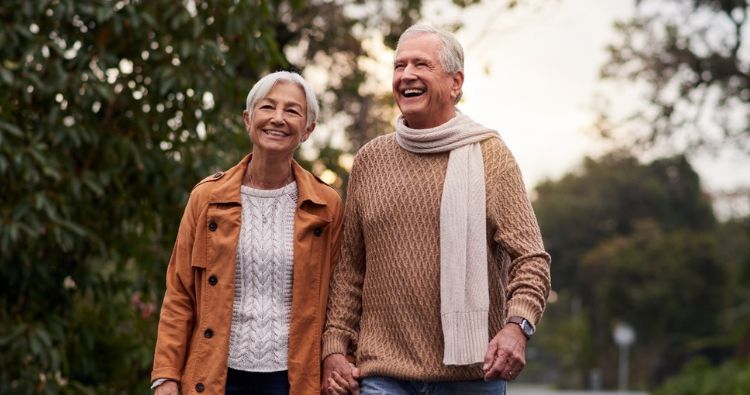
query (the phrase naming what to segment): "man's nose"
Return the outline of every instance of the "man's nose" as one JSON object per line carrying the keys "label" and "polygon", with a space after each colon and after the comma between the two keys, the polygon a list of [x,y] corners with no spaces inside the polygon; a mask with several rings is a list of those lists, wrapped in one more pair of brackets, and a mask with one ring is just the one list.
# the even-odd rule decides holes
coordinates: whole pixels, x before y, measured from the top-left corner
{"label": "man's nose", "polygon": [[407,64],[404,68],[402,76],[402,79],[412,79],[416,78],[415,73],[414,75],[415,68],[412,64]]}

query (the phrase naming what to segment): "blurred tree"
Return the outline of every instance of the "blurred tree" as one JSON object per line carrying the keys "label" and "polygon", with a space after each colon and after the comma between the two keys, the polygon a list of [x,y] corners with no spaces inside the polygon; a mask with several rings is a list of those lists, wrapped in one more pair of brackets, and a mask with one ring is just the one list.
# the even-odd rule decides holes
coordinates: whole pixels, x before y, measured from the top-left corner
{"label": "blurred tree", "polygon": [[[367,77],[362,61],[375,55],[362,43],[379,38],[392,46],[400,31],[420,17],[422,0],[367,1],[287,0],[247,1],[212,0],[160,1],[5,1],[0,8],[0,182],[0,289],[0,394],[62,393],[147,393],[159,299],[163,292],[163,275],[189,189],[202,177],[233,164],[250,149],[240,116],[248,90],[260,75],[280,68],[301,70],[319,91],[325,121],[334,121],[331,130],[345,129],[351,137],[351,146],[332,146],[329,141],[321,142],[311,160],[302,163],[319,173],[329,168],[345,179],[346,168],[338,158],[377,134],[389,131],[391,98],[363,88]],[[452,0],[459,7],[475,4],[480,0]]]}
{"label": "blurred tree", "polygon": [[717,366],[704,358],[698,357],[686,364],[680,374],[670,379],[653,393],[657,395],[710,395],[717,394],[740,395],[750,393],[750,361],[746,359],[733,360]]}
{"label": "blurred tree", "polygon": [[580,259],[586,251],[615,235],[627,235],[632,231],[634,222],[644,219],[654,219],[665,231],[682,228],[697,229],[711,229],[716,223],[709,200],[702,193],[699,178],[684,156],[656,160],[649,164],[642,164],[626,153],[614,152],[597,159],[585,158],[579,171],[570,173],[557,181],[544,181],[535,188],[536,199],[534,205],[544,237],[546,248],[554,258],[552,272],[556,290],[572,289],[577,296],[589,289],[589,284],[581,284],[577,273]]}
{"label": "blurred tree", "polygon": [[748,14],[750,10],[748,0],[636,0],[637,11],[633,19],[616,23],[619,39],[609,47],[610,59],[601,69],[602,78],[613,80],[627,80],[644,91],[646,95],[643,102],[632,115],[623,120],[610,109],[606,110],[598,128],[605,136],[619,137],[647,148],[657,147],[686,152],[696,147],[710,148],[737,147],[750,152],[750,50],[748,42],[750,38]]}
{"label": "blurred tree", "polygon": [[718,260],[717,252],[720,241],[713,233],[682,229],[666,233],[651,219],[637,222],[629,235],[613,237],[587,253],[582,259],[585,282],[593,288],[592,306],[598,321],[594,324],[597,366],[603,367],[605,381],[614,387],[617,380],[617,352],[611,339],[613,326],[620,320],[632,325],[639,338],[632,350],[631,384],[644,389],[676,372],[684,361],[699,353],[728,353],[732,348],[726,348],[726,328],[722,324],[724,309],[728,305],[730,293],[727,265]]}
{"label": "blurred tree", "polygon": [[[614,152],[597,159],[586,158],[578,171],[572,172],[557,181],[544,181],[536,187],[534,206],[547,248],[553,258],[552,270],[553,286],[557,300],[549,306],[543,326],[562,330],[539,338],[545,353],[557,356],[559,365],[567,370],[565,377],[560,377],[558,383],[569,388],[586,387],[591,372],[600,368],[602,355],[611,343],[611,316],[608,312],[614,299],[603,299],[598,288],[602,279],[584,263],[587,255],[616,238],[633,237],[639,223],[646,221],[657,225],[658,232],[670,233],[680,231],[700,233],[716,229],[716,223],[710,203],[701,190],[699,178],[684,156],[661,159],[645,164],[623,152]],[[660,268],[662,262],[651,264]],[[606,262],[601,265],[609,270]],[[669,278],[665,282],[678,280]]]}

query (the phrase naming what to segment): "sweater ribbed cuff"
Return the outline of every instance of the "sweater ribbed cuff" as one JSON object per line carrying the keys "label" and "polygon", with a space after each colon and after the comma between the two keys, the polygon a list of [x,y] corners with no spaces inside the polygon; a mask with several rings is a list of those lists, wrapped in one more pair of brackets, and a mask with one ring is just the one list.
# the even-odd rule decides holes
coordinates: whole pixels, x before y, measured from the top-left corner
{"label": "sweater ribbed cuff", "polygon": [[321,357],[321,361],[325,360],[326,357],[332,354],[340,354],[347,355],[349,343],[349,336],[332,334],[328,333],[323,336],[322,344]]}
{"label": "sweater ribbed cuff", "polygon": [[541,312],[543,308],[534,303],[524,299],[515,299],[508,302],[508,314],[506,320],[510,317],[519,316],[528,320],[536,326],[541,318]]}
{"label": "sweater ribbed cuff", "polygon": [[465,312],[454,312],[442,314],[442,322],[444,341],[444,353],[443,364],[448,365],[466,365],[483,362],[489,341],[488,338],[488,311]]}

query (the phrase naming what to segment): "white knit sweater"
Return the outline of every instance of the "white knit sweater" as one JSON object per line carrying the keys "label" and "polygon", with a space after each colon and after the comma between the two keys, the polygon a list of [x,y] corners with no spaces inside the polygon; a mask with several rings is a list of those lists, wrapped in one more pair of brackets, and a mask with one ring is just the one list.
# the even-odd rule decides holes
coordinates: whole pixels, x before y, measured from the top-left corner
{"label": "white knit sweater", "polygon": [[292,182],[283,188],[272,190],[263,190],[242,186],[242,221],[237,253],[234,302],[228,364],[230,368],[245,371],[267,372],[287,370],[288,333],[291,305],[294,216],[298,193],[296,183]]}

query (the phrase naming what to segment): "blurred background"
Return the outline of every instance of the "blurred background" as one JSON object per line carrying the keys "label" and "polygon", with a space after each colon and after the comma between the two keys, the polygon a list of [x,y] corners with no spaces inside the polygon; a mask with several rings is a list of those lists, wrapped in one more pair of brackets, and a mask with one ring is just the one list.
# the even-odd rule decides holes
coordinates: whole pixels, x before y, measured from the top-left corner
{"label": "blurred background", "polygon": [[187,196],[196,182],[235,163],[251,149],[240,118],[247,93],[259,76],[279,69],[298,70],[312,83],[322,104],[321,121],[313,136],[299,151],[298,160],[345,195],[348,172],[357,149],[375,136],[391,132],[397,112],[389,90],[394,41],[405,28],[418,20],[454,31],[466,49],[466,80],[460,110],[499,132],[518,159],[552,259],[553,287],[547,310],[527,353],[528,366],[508,393],[531,394],[545,391],[630,390],[661,394],[750,394],[750,4],[745,0],[358,0],[2,1],[0,13],[0,394],[146,394],[166,267]]}

